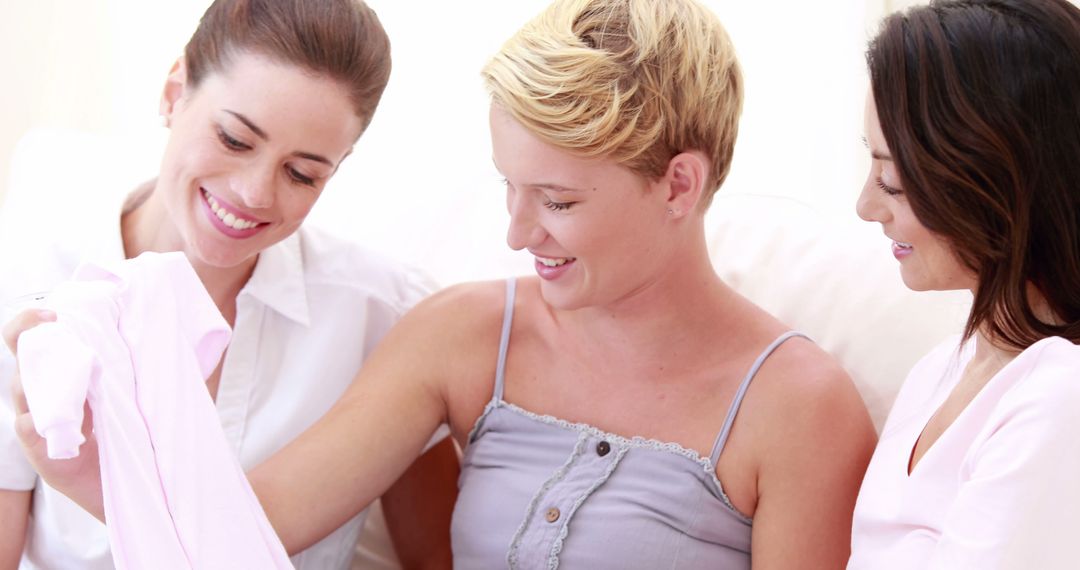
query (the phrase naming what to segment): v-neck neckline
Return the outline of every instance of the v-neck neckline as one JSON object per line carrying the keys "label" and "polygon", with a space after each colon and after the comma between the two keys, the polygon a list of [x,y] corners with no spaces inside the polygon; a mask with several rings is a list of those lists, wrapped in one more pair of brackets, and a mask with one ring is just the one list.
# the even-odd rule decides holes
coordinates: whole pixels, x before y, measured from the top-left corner
{"label": "v-neck neckline", "polygon": [[1036,346],[1050,341],[1055,337],[1046,337],[1030,345],[1005,364],[991,376],[965,406],[941,432],[936,439],[923,453],[913,466],[912,461],[917,447],[930,423],[958,385],[966,368],[974,356],[976,339],[973,337],[961,345],[956,357],[956,368],[950,369],[949,382],[942,382],[933,395],[935,402],[912,443],[906,449],[905,476],[910,479],[915,474],[916,470],[950,433],[954,432],[954,426],[962,421],[979,400],[984,397],[989,387],[1000,378]]}
{"label": "v-neck neckline", "polygon": [[939,385],[935,390],[932,396],[934,402],[929,414],[922,423],[922,427],[917,431],[913,442],[906,447],[905,476],[910,479],[915,473],[916,468],[923,463],[933,450],[938,447],[939,442],[947,436],[955,424],[960,421],[987,387],[992,382],[1008,367],[1009,363],[991,377],[952,421],[942,431],[937,438],[924,452],[916,463],[912,463],[915,452],[930,423],[958,385],[964,371],[974,355],[974,348],[975,339],[973,338],[962,344],[954,357],[957,367],[948,369],[949,374]]}

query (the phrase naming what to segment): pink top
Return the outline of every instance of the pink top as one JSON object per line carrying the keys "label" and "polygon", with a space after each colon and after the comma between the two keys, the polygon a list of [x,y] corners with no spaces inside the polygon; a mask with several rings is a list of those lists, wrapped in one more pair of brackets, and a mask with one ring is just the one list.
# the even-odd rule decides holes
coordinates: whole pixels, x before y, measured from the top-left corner
{"label": "pink top", "polygon": [[[98,443],[105,513],[114,562],[119,569],[166,568],[292,568],[285,551],[269,523],[225,437],[204,381],[213,372],[228,342],[230,330],[182,253],[148,254],[106,268],[83,264],[73,280],[50,292],[49,303],[59,315],[55,326],[30,330],[20,338],[20,367],[28,394],[39,385],[66,380],[55,376],[75,373],[63,355],[79,351],[92,353],[82,371],[89,379],[85,395],[93,412],[93,428]],[[50,394],[45,391],[36,403],[48,404]],[[69,395],[51,393],[69,405]],[[32,413],[36,402],[28,400]]]}
{"label": "pink top", "polygon": [[893,406],[862,485],[855,510],[849,569],[1071,569],[1080,568],[1080,347],[1058,337],[1046,338],[1029,347],[995,375],[925,454],[909,476],[906,468],[915,443],[931,416],[951,392],[974,351],[974,340],[961,346],[955,336],[927,355],[912,369]]}

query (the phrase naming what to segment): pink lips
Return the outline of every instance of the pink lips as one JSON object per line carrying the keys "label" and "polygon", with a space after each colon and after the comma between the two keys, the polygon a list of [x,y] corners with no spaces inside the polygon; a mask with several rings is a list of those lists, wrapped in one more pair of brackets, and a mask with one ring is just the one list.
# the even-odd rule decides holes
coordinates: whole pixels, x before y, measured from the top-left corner
{"label": "pink lips", "polygon": [[552,266],[545,265],[538,259],[533,263],[538,274],[542,279],[550,281],[558,278],[567,272],[572,267],[576,260],[570,260],[559,266],[552,267]]}
{"label": "pink lips", "polygon": [[892,244],[892,250],[894,257],[898,260],[902,260],[908,256],[913,252],[913,248],[909,246],[901,246],[898,242],[894,241]]}
{"label": "pink lips", "polygon": [[[200,189],[199,194],[204,211],[212,225],[220,232],[229,237],[239,239],[243,239],[251,237],[260,232],[267,224],[262,222],[252,228],[242,229],[237,229],[227,225],[216,215],[208,201],[206,194]],[[246,219],[251,219],[246,216],[241,214],[235,209],[216,196],[215,197],[219,207],[222,208],[236,216]]]}

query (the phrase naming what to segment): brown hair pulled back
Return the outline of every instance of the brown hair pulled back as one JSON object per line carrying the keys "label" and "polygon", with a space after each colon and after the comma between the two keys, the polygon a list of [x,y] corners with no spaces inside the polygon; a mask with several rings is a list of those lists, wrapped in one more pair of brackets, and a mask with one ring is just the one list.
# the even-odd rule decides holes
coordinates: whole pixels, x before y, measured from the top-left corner
{"label": "brown hair pulled back", "polygon": [[235,53],[251,53],[296,66],[339,82],[347,89],[357,115],[362,119],[365,128],[372,118],[389,78],[391,64],[389,40],[375,13],[362,0],[217,0],[206,11],[184,51],[189,83],[196,88],[209,73],[225,70]]}

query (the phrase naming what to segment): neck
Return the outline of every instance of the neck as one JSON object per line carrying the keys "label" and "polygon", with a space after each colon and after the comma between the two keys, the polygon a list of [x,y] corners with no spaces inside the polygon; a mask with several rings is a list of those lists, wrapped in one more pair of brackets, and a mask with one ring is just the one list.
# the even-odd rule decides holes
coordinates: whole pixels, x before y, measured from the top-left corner
{"label": "neck", "polygon": [[991,369],[995,372],[1017,356],[1021,351],[997,340],[983,327],[975,333],[975,352],[968,366]]}
{"label": "neck", "polygon": [[[1004,342],[993,334],[989,327],[984,323],[975,334],[976,346],[972,362],[992,362],[996,361],[1007,362],[1020,354],[1021,350]],[[1045,323],[1056,324],[1062,324],[1061,318],[1054,313],[1046,299],[1034,284],[1028,283],[1026,289],[1027,298],[1032,311],[1036,318]]]}
{"label": "neck", "polygon": [[210,265],[197,259],[169,215],[159,194],[154,191],[154,181],[149,181],[131,194],[125,204],[121,218],[121,233],[126,259],[132,259],[145,252],[184,252],[200,280],[227,321],[232,325],[235,319],[235,299],[253,273],[257,257],[239,266],[222,268]]}
{"label": "neck", "polygon": [[671,356],[672,351],[693,350],[727,320],[736,321],[742,313],[731,309],[740,297],[721,281],[711,265],[702,228],[699,232],[690,232],[686,241],[671,248],[666,255],[667,263],[654,272],[654,277],[626,295],[604,306],[587,307],[560,315],[559,319],[571,324],[592,342],[632,349],[632,353],[646,359],[655,356]]}

